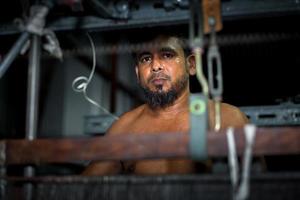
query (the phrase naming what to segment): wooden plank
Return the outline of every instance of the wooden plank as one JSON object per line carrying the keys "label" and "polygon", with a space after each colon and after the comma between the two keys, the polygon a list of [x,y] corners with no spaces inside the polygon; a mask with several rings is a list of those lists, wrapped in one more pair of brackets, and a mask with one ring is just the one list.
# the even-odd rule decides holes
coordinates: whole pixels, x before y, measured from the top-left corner
{"label": "wooden plank", "polygon": [[[254,146],[253,147],[253,155],[259,156],[260,155],[281,155],[296,154],[300,154],[300,127],[275,127],[273,128],[257,128]],[[208,155],[211,157],[218,157],[227,156],[228,149],[227,146],[227,140],[226,135],[224,130],[220,133],[213,133],[213,132],[208,135]],[[244,151],[245,138],[243,129],[237,129],[234,131],[235,143],[236,141],[237,154],[242,155]]]}
{"label": "wooden plank", "polygon": [[[133,160],[155,158],[184,158],[189,157],[188,147],[190,138],[188,133],[158,133],[154,134],[127,134],[115,136],[108,136],[85,139],[38,139],[33,141],[23,140],[4,140],[0,141],[0,146],[3,147],[1,152],[0,165],[11,164],[34,164],[38,165],[44,163],[63,163],[77,161],[104,160]],[[257,132],[253,152],[253,156],[268,155],[279,155],[300,154],[300,127],[287,127],[285,128],[257,128]],[[225,131],[218,132],[220,133],[208,132],[208,158],[227,156],[228,149]],[[237,153],[242,156],[244,149],[244,138],[243,129],[236,129],[234,134],[236,139]]]}
{"label": "wooden plank", "polygon": [[32,163],[36,164],[47,163],[59,163],[86,160],[127,160],[159,157],[160,158],[166,158],[183,157],[188,155],[187,144],[188,146],[188,139],[187,134],[174,133],[170,134],[151,134],[143,135],[131,134],[120,136],[112,136],[98,137],[87,139],[38,139],[33,141],[21,140],[9,140],[5,141],[6,145],[6,159],[5,164],[27,164]]}

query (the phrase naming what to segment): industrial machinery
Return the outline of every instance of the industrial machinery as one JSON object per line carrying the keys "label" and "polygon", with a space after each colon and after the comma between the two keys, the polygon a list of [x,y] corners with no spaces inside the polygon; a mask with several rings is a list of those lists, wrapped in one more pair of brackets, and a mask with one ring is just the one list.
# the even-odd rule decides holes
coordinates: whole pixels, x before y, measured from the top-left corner
{"label": "industrial machinery", "polygon": [[[300,195],[299,155],[300,151],[300,109],[298,76],[300,35],[299,27],[300,5],[299,1],[211,0],[148,0],[144,1],[130,0],[18,0],[1,3],[0,35],[0,199],[183,199],[298,199]],[[196,54],[197,76],[189,81],[192,94],[190,100],[190,133],[159,134],[139,135],[130,134],[117,137],[104,134],[118,116],[143,102],[143,96],[136,83],[133,66],[132,51],[144,46],[130,42],[146,33],[158,33],[167,29],[182,34],[186,41],[185,45]],[[138,176],[133,174],[121,174],[112,176],[90,177],[79,175],[89,162],[96,160],[134,160],[160,158],[172,159],[177,157],[211,162],[211,170],[197,174],[179,175]],[[252,124],[243,128],[220,130],[220,102],[226,102],[238,106],[247,116]],[[209,98],[214,101],[215,125],[208,131],[207,110],[198,109],[206,106]],[[238,160],[242,167],[238,171]]]}

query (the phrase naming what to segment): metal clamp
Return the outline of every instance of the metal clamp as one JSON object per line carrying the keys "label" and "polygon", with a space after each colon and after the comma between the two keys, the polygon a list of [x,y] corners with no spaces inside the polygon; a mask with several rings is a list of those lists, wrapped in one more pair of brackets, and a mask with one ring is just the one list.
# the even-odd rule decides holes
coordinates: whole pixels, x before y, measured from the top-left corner
{"label": "metal clamp", "polygon": [[[221,58],[216,39],[216,35],[214,27],[215,22],[214,18],[210,18],[211,30],[210,39],[207,57],[208,63],[208,72],[209,84],[210,92],[213,97],[217,96],[221,96],[223,91],[222,66],[221,59]],[[214,62],[216,65],[215,64],[216,67],[214,72]]]}
{"label": "metal clamp", "polygon": [[199,94],[191,94],[190,97],[190,107],[189,105],[190,111],[190,139],[189,148],[190,154],[192,159],[197,160],[203,160],[207,159],[207,141],[208,119],[208,114],[207,103],[208,99],[205,95],[201,94],[197,93]]}
{"label": "metal clamp", "polygon": [[211,27],[210,39],[207,57],[208,65],[208,71],[209,89],[215,105],[215,122],[214,129],[215,131],[219,131],[221,127],[221,104],[223,89],[222,68],[221,58],[216,39],[215,26],[216,21],[215,21],[214,17],[210,17],[209,19],[209,23]]}

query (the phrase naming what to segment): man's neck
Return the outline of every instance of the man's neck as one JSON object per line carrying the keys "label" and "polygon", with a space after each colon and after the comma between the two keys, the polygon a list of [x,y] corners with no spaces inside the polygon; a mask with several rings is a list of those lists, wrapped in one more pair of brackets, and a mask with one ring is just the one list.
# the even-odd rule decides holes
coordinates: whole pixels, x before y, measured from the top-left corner
{"label": "man's neck", "polygon": [[147,114],[154,117],[167,119],[174,118],[174,116],[180,113],[187,112],[188,110],[189,91],[190,90],[186,89],[181,94],[174,102],[174,103],[169,106],[162,108],[161,107],[153,109],[148,105],[146,105],[146,110],[145,110]]}

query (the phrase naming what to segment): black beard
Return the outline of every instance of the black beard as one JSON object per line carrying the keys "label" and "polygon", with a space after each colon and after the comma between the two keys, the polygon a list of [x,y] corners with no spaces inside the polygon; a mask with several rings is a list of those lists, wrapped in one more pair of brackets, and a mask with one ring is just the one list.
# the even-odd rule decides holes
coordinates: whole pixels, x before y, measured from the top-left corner
{"label": "black beard", "polygon": [[154,109],[159,108],[164,108],[169,106],[173,104],[175,100],[179,97],[186,87],[188,83],[188,75],[183,75],[175,84],[171,86],[171,87],[168,91],[164,92],[162,89],[162,85],[157,86],[157,91],[151,91],[148,87],[142,86],[143,91],[145,96],[146,103],[152,108]]}

